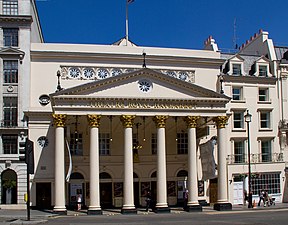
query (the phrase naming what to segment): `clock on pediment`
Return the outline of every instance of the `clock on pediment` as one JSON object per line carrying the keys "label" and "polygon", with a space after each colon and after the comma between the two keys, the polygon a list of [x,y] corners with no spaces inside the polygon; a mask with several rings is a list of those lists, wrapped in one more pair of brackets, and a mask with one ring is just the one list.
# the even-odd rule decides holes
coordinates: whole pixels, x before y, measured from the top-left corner
{"label": "clock on pediment", "polygon": [[48,141],[47,137],[43,136],[40,136],[37,140],[38,145],[42,148],[47,147],[49,142]]}

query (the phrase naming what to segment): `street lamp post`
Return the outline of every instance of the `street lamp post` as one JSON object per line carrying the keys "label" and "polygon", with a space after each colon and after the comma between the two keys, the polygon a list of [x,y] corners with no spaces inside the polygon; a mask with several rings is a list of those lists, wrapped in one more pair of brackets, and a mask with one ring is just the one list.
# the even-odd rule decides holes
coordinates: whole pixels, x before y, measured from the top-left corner
{"label": "street lamp post", "polygon": [[248,143],[248,208],[253,208],[252,203],[252,198],[251,181],[251,171],[250,154],[250,131],[249,127],[251,120],[252,116],[249,112],[249,110],[247,110],[247,112],[245,116],[244,117],[247,124]]}

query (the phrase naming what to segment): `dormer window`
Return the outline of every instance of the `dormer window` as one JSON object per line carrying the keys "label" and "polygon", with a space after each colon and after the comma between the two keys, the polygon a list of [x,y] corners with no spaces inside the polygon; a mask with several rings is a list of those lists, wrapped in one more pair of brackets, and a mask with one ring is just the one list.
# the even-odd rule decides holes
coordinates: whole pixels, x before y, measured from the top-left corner
{"label": "dormer window", "polygon": [[268,75],[268,69],[266,65],[259,65],[259,77],[267,77]]}
{"label": "dormer window", "polygon": [[232,64],[232,75],[237,76],[241,76],[242,75],[241,64]]}

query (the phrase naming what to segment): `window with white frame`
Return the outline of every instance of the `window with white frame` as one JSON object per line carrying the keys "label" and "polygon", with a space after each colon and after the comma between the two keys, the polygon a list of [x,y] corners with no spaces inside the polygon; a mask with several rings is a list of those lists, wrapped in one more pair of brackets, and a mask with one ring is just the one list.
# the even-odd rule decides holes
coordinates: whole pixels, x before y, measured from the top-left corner
{"label": "window with white frame", "polygon": [[255,195],[260,195],[258,194],[262,191],[260,190],[268,190],[266,191],[270,194],[277,194],[281,193],[280,190],[280,172],[275,172],[277,173],[265,173],[257,174],[251,178],[251,188],[254,196]]}
{"label": "window with white frame", "polygon": [[258,98],[258,100],[262,102],[267,102],[268,100],[268,88],[259,88],[258,93],[259,100]]}
{"label": "window with white frame", "polygon": [[18,0],[4,0],[2,1],[3,15],[18,15]]}
{"label": "window with white frame", "polygon": [[258,69],[259,67],[259,75],[257,76],[262,77],[267,77],[268,75],[268,69],[267,65],[259,65]]}
{"label": "window with white frame", "polygon": [[9,135],[4,135],[3,133],[2,138],[3,154],[17,154],[18,152],[18,136],[16,135],[11,134]]}
{"label": "window with white frame", "polygon": [[5,84],[10,83],[18,83],[18,61],[16,60],[3,60],[3,72],[4,82]]}
{"label": "window with white frame", "polygon": [[177,153],[180,154],[187,154],[188,152],[188,134],[183,132],[181,133],[177,133]]}
{"label": "window with white frame", "polygon": [[244,127],[244,116],[243,112],[239,111],[234,111],[233,114],[233,123],[234,129],[243,129]]}
{"label": "window with white frame", "polygon": [[241,76],[242,74],[241,64],[232,64],[232,75],[237,76]]}
{"label": "window with white frame", "polygon": [[110,140],[111,142],[110,134],[108,133],[100,133],[99,136],[99,151],[100,155],[110,155]]}
{"label": "window with white frame", "polygon": [[244,163],[245,161],[245,145],[244,140],[234,140],[234,163]]}
{"label": "window with white frame", "polygon": [[157,154],[157,134],[156,133],[152,133],[151,138],[151,146],[152,154]]}
{"label": "window with white frame", "polygon": [[260,128],[262,129],[266,129],[271,128],[270,112],[266,111],[260,111]]}
{"label": "window with white frame", "polygon": [[261,140],[261,161],[264,162],[271,162],[272,160],[272,147],[271,142],[273,141],[269,140]]}
{"label": "window with white frame", "polygon": [[75,132],[76,133],[71,133],[70,136],[70,151],[71,155],[80,156],[84,155],[83,154],[83,135],[81,133]]}
{"label": "window with white frame", "polygon": [[242,87],[233,87],[232,90],[232,99],[235,100],[242,100]]}
{"label": "window with white frame", "polygon": [[6,47],[12,47],[10,46],[18,47],[18,32],[19,32],[18,28],[3,28],[4,45]]}

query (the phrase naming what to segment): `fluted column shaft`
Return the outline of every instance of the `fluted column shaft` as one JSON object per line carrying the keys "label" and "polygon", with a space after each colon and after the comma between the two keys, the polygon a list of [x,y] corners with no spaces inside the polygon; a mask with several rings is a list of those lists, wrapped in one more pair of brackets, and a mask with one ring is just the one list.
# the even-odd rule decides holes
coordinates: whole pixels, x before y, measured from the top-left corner
{"label": "fluted column shaft", "polygon": [[153,119],[156,125],[157,129],[157,199],[156,208],[160,209],[161,210],[160,208],[166,208],[168,207],[167,200],[167,193],[166,162],[166,150],[165,131],[165,127],[166,121],[168,118],[168,116],[155,116]]}
{"label": "fluted column shaft", "polygon": [[101,116],[99,115],[87,115],[87,118],[90,129],[90,204],[88,210],[88,214],[102,214],[101,210],[100,201],[100,192],[99,165],[99,132],[100,120]]}
{"label": "fluted column shaft", "polygon": [[122,209],[122,213],[125,213],[134,212],[135,208],[134,201],[133,177],[133,137],[132,132],[133,122],[135,118],[135,116],[127,115],[122,115],[120,118],[124,128],[124,196]]}
{"label": "fluted column shaft", "polygon": [[65,201],[65,155],[64,148],[65,150],[64,133],[64,128],[67,116],[62,114],[53,114],[54,124],[56,128],[55,129],[55,198],[54,203],[55,201],[54,211],[57,212],[65,214],[67,211],[66,212]]}

